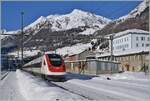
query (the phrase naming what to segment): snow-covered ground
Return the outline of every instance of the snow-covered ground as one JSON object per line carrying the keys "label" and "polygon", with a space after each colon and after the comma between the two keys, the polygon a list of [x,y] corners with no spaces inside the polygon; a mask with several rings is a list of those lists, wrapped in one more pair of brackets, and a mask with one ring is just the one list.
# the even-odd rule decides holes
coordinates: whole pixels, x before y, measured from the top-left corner
{"label": "snow-covered ground", "polygon": [[[78,75],[77,78],[68,80],[67,82],[61,83],[55,83],[58,84],[60,86],[62,86],[74,92],[78,92],[78,94],[83,95],[91,99],[93,99],[99,101],[137,101],[149,101],[150,99],[150,95],[149,97],[150,91],[150,77],[145,75],[143,72],[126,72],[124,73],[111,75],[111,74],[100,75],[96,77],[92,77],[91,79],[87,78],[81,79],[80,75],[79,77]],[[108,76],[111,80],[107,80]]]}
{"label": "snow-covered ground", "polygon": [[27,74],[29,73],[21,72],[19,69],[18,71],[17,69],[16,74],[18,81],[19,88],[21,93],[27,101],[28,100],[36,100],[41,101],[45,100],[52,101],[57,101],[57,98],[60,101],[73,101],[88,100],[84,98],[83,97],[69,92],[56,86],[52,84],[49,85],[40,78],[39,77],[35,77],[31,75]]}
{"label": "snow-covered ground", "polygon": [[24,97],[22,96],[18,87],[17,81],[18,82],[16,77],[16,73],[14,72],[9,72],[9,73],[4,79],[0,81],[0,101],[24,101]]}
{"label": "snow-covered ground", "polygon": [[[150,101],[150,76],[146,76],[143,72],[128,72],[113,74],[106,74],[95,76],[91,76],[75,74],[68,73],[66,76],[67,80],[66,82],[47,82],[42,79],[38,76],[34,76],[28,73],[18,70],[16,72],[10,73],[9,74],[2,82],[0,86],[1,90],[0,91],[0,100],[11,100],[9,99],[16,100],[38,100],[58,101],[87,101],[91,100],[98,101]],[[110,80],[106,80],[109,76]]]}

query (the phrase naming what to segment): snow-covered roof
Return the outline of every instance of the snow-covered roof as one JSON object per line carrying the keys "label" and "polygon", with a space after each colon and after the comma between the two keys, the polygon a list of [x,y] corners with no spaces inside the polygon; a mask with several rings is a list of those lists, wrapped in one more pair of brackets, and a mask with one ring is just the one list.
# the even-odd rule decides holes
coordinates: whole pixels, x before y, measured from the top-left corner
{"label": "snow-covered roof", "polygon": [[[114,51],[113,54],[114,56],[118,56],[127,55],[139,53],[145,52],[149,52],[150,48],[148,47],[146,48],[133,49],[122,51]],[[101,57],[110,56],[112,54],[109,52],[105,52],[107,53],[100,54],[96,54],[96,57]]]}
{"label": "snow-covered roof", "polygon": [[35,59],[24,65],[25,66],[27,66],[33,64],[42,62],[42,58],[43,56],[40,57]]}
{"label": "snow-covered roof", "polygon": [[80,43],[72,46],[68,46],[61,48],[60,48],[56,50],[57,54],[60,54],[64,56],[67,55],[71,55],[78,54],[84,51],[90,47],[91,47],[91,44],[90,43],[84,44]]}
{"label": "snow-covered roof", "polygon": [[130,29],[116,33],[114,33],[104,36],[107,38],[109,38],[109,36],[113,35],[114,39],[115,38],[129,34],[141,34],[145,35],[143,34],[149,35],[150,33],[149,31],[147,31],[139,29]]}
{"label": "snow-covered roof", "polygon": [[[33,51],[27,50],[29,51],[24,51],[24,55],[23,53],[24,56],[23,57],[25,58],[37,55],[37,54],[42,51],[38,50],[31,50]],[[13,56],[18,57],[18,53],[19,54],[19,58],[21,58],[21,51],[14,51],[7,54],[10,55],[15,55]]]}
{"label": "snow-covered roof", "polygon": [[149,33],[150,32],[139,29],[128,29],[130,30],[126,30],[118,33],[115,33],[114,37],[117,37],[129,34],[144,34],[149,35]]}

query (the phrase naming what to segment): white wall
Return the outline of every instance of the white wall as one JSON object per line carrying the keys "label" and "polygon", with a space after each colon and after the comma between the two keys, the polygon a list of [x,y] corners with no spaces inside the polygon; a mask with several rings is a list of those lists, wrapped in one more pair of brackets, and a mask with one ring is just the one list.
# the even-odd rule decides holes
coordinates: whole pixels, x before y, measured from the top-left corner
{"label": "white wall", "polygon": [[[146,47],[146,44],[150,44],[150,39],[149,35],[136,34],[132,34],[132,48],[137,48],[135,49],[142,48],[143,50],[148,47],[147,45]],[[143,40],[141,40],[141,36],[142,37],[146,38]],[[138,40],[135,39],[138,37]],[[135,45],[138,44],[138,47]],[[141,45],[144,44],[144,46]],[[148,39],[149,36],[149,41]]]}
{"label": "white wall", "polygon": [[[132,49],[141,49],[145,50],[146,48],[150,47],[150,45],[148,46],[145,45],[150,44],[150,39],[149,35],[143,34],[128,34],[126,35],[114,38],[113,42],[113,46],[114,50],[113,49],[114,53],[116,51],[121,51],[119,52],[124,51],[126,51]],[[143,40],[141,40],[141,36],[142,37],[146,38]],[[138,40],[135,38],[138,37]],[[138,47],[135,45],[138,44]],[[141,45],[144,44],[144,46]],[[148,38],[149,36],[149,40]]]}
{"label": "white wall", "polygon": [[129,35],[125,35],[117,38],[114,38],[113,43],[114,51],[124,51],[131,48],[131,34],[127,34]]}

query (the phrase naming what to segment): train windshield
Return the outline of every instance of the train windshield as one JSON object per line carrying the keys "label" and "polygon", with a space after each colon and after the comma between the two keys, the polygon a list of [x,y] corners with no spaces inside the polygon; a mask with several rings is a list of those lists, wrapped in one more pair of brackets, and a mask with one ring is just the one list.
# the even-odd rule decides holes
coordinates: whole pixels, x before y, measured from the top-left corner
{"label": "train windshield", "polygon": [[50,60],[52,65],[55,66],[60,66],[62,63],[62,59],[60,55],[54,54],[48,54],[48,56]]}

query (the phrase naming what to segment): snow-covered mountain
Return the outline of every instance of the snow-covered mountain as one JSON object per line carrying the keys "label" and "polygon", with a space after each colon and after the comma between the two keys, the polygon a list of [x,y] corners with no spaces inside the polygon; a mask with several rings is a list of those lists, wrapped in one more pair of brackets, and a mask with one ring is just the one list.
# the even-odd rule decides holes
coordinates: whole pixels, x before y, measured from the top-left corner
{"label": "snow-covered mountain", "polygon": [[125,20],[131,18],[133,18],[141,14],[149,5],[149,0],[144,0],[143,2],[139,4],[136,8],[131,11],[130,12],[130,13],[126,15],[121,17],[118,19],[116,20]]}
{"label": "snow-covered mountain", "polygon": [[25,30],[32,29],[37,29],[41,26],[45,24],[48,24],[52,31],[69,30],[67,29],[77,28],[81,26],[86,26],[96,28],[103,28],[104,26],[104,25],[108,24],[111,20],[101,16],[93,14],[92,13],[83,11],[78,9],[74,9],[71,13],[63,15],[50,15],[46,17],[42,16],[39,18],[34,22],[26,27],[25,26]]}
{"label": "snow-covered mountain", "polygon": [[[53,47],[57,48],[75,44],[80,43],[82,43],[89,42],[92,37],[91,35],[96,31],[102,28],[111,21],[111,20],[101,16],[88,12],[77,9],[74,9],[73,11],[67,14],[60,15],[58,14],[53,15],[49,15],[46,17],[42,16],[29,25],[25,27],[24,28],[24,34],[25,32],[24,39],[24,47],[30,48],[33,47],[41,48],[45,47],[48,49],[51,47]],[[7,37],[1,37],[2,41],[2,44],[6,44],[10,42],[8,41],[10,38],[9,36]],[[4,32],[7,34],[20,34],[21,32],[20,30],[16,30],[18,31]],[[15,39],[16,43],[19,43],[20,41],[21,36],[16,36]]]}
{"label": "snow-covered mountain", "polygon": [[104,27],[96,32],[94,32],[98,34],[96,35],[109,34],[116,33],[122,31],[124,31],[130,29],[140,29],[148,31],[149,29],[149,0],[143,0],[145,1],[141,1],[141,3],[134,9],[130,11],[130,13],[117,19],[113,21],[112,21]]}

